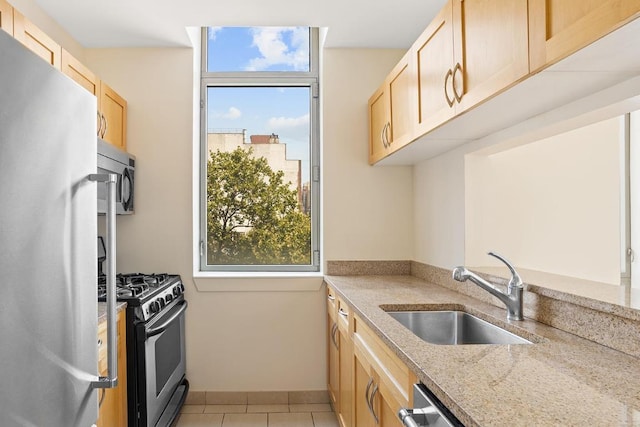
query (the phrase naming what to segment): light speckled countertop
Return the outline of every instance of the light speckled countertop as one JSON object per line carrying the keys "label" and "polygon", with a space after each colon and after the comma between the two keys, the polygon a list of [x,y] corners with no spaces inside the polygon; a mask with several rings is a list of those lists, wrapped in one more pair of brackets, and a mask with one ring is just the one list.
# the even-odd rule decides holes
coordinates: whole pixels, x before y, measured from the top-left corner
{"label": "light speckled countertop", "polygon": [[[531,320],[507,322],[505,310],[411,276],[326,276],[325,280],[408,366],[429,389],[467,426],[640,426],[640,359]],[[426,343],[385,313],[381,306],[388,310],[462,309],[535,342],[530,345],[481,345],[445,346]]]}
{"label": "light speckled countertop", "polygon": [[[102,323],[102,322],[106,321],[106,302],[98,302],[98,324]],[[126,303],[124,302],[117,302],[116,305],[116,312],[118,312],[126,307]]]}

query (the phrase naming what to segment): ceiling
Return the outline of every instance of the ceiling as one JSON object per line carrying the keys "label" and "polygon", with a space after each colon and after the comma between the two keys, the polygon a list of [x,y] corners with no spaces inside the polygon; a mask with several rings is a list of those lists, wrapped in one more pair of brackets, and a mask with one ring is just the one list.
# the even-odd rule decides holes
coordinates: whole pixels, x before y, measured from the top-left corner
{"label": "ceiling", "polygon": [[325,47],[393,48],[408,48],[441,8],[446,0],[283,0],[56,0],[34,0],[40,7],[63,27],[82,45],[87,48],[114,47],[184,46],[190,45],[185,28],[208,26],[315,26],[328,28]]}

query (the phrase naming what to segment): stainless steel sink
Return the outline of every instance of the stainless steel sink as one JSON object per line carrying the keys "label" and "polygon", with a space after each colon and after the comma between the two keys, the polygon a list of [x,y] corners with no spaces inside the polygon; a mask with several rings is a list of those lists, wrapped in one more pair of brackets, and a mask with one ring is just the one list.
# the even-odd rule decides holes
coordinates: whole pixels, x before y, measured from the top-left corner
{"label": "stainless steel sink", "polygon": [[531,342],[514,334],[463,311],[449,310],[445,311],[410,311],[386,312],[392,317],[398,321],[416,335],[425,341],[432,344],[449,345],[492,344],[531,344]]}

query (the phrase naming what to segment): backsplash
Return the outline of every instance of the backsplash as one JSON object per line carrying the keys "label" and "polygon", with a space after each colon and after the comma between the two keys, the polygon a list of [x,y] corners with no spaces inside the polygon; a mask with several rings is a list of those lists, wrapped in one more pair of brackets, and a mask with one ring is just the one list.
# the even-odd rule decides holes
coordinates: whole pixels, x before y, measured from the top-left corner
{"label": "backsplash", "polygon": [[[539,322],[595,342],[632,356],[640,358],[640,311],[548,289],[538,285],[528,284],[525,280],[524,307],[524,315]],[[451,270],[413,261],[327,261],[327,275],[345,276],[354,275],[410,275],[499,307],[504,308],[504,304],[484,290],[471,283],[453,281]],[[508,280],[497,276],[479,273],[479,274],[505,291]]]}

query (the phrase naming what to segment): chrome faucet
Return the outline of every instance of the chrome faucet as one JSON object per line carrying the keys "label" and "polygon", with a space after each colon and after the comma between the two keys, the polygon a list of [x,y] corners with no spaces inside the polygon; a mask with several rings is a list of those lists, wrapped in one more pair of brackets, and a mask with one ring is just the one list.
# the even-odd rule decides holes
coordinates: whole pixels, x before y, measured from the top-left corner
{"label": "chrome faucet", "polygon": [[508,283],[507,293],[505,294],[496,287],[476,274],[461,266],[457,267],[453,270],[453,279],[462,282],[470,280],[496,297],[506,305],[507,309],[507,320],[523,320],[523,292],[524,288],[522,280],[510,262],[500,255],[490,251],[488,255],[495,257],[504,263],[509,269],[512,275],[511,279]]}

